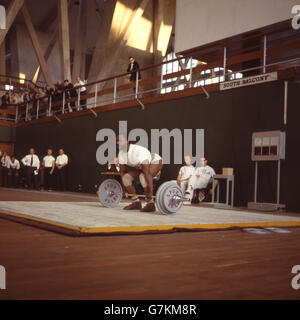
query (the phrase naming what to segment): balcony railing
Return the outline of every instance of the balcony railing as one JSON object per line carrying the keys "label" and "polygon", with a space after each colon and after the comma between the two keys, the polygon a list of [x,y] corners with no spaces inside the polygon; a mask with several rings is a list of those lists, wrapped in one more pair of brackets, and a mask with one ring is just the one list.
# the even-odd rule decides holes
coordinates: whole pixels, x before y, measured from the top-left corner
{"label": "balcony railing", "polygon": [[[86,108],[96,116],[94,109],[103,106],[111,105],[127,101],[136,100],[143,108],[143,98],[170,93],[176,91],[197,88],[209,98],[209,94],[206,89],[209,85],[232,80],[249,75],[257,75],[272,71],[281,70],[300,65],[300,41],[293,38],[285,44],[281,43],[268,47],[267,38],[263,36],[262,46],[258,48],[249,48],[247,52],[229,56],[227,48],[221,48],[219,57],[213,61],[206,63],[198,59],[204,51],[195,52],[191,55],[181,57],[139,69],[134,82],[128,81],[129,73],[124,73],[94,82],[86,83],[87,94],[81,95],[80,90],[81,86],[76,87],[77,97],[69,97],[70,89],[65,89],[62,94],[62,99],[56,101],[54,96],[46,96],[13,106],[7,110],[0,110],[0,119],[9,122],[27,122],[47,117],[53,117],[60,121],[59,115],[71,112],[78,112]],[[166,66],[175,62],[189,67],[176,72],[164,73],[163,70],[171,69]],[[15,77],[8,77],[4,82],[0,75],[0,80],[2,84],[6,83],[12,86],[17,83]],[[259,61],[254,67],[243,68],[246,62]],[[33,89],[31,81],[26,79],[25,86]],[[196,58],[198,62],[193,66],[192,60]],[[139,80],[138,73],[143,75],[143,79]],[[266,64],[268,59],[275,62]]]}

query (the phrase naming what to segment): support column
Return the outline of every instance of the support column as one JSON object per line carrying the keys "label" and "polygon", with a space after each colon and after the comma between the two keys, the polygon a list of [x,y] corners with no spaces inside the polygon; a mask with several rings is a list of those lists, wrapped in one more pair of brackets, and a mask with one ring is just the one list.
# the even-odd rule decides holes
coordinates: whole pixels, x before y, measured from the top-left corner
{"label": "support column", "polygon": [[83,61],[82,57],[85,52],[85,48],[86,28],[87,10],[86,9],[86,1],[81,1],[80,5],[78,7],[77,19],[76,32],[76,40],[74,54],[72,77],[73,82],[75,81],[78,76],[82,76],[81,73],[81,64]]}
{"label": "support column", "polygon": [[63,80],[67,79],[71,81],[70,57],[70,51],[69,28],[68,5],[68,0],[58,0],[58,17],[59,31],[59,35],[61,51],[61,55]]}

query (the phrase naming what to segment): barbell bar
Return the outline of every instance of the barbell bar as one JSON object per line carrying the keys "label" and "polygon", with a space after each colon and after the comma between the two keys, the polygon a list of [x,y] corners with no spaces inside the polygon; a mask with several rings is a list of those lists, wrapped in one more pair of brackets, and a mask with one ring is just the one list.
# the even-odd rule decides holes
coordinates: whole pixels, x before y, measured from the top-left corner
{"label": "barbell bar", "polygon": [[[177,212],[182,206],[184,200],[190,200],[184,197],[181,188],[175,182],[169,181],[162,184],[158,189],[154,197],[157,207],[162,214],[171,214]],[[111,208],[115,207],[119,204],[122,199],[123,190],[121,184],[117,180],[111,179],[107,179],[101,183],[97,192],[98,196],[100,202],[103,206]],[[146,195],[130,194],[126,194],[129,196],[134,196],[139,197],[146,198]]]}

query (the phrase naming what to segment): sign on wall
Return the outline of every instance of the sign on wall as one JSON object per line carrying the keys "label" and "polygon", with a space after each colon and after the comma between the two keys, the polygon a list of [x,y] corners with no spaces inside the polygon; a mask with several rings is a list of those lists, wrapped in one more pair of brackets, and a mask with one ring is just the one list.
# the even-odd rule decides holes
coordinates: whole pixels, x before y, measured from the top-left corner
{"label": "sign on wall", "polygon": [[276,81],[278,78],[277,72],[273,72],[271,73],[263,74],[239,79],[220,83],[220,90],[226,90],[240,87],[252,85],[259,84],[272,81]]}

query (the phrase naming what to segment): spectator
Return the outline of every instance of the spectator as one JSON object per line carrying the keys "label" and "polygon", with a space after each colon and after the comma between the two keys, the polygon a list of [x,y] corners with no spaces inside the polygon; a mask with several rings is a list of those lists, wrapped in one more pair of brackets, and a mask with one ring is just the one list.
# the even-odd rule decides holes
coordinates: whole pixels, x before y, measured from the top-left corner
{"label": "spectator", "polygon": [[21,92],[18,92],[17,99],[17,103],[18,105],[22,105],[24,102],[24,96],[23,92],[19,91]]}
{"label": "spectator", "polygon": [[41,87],[38,87],[38,91],[35,96],[35,98],[40,100],[40,105],[45,102],[47,101],[46,94]]}
{"label": "spectator", "polygon": [[7,108],[10,103],[9,93],[7,91],[2,97],[2,99],[1,97],[2,103],[1,108],[3,109],[7,109]]}
{"label": "spectator", "polygon": [[188,182],[191,177],[194,173],[195,172],[195,168],[191,163],[191,157],[188,155],[187,154],[184,158],[185,166],[183,166],[181,167],[177,178],[177,182],[180,187],[181,187],[183,194],[184,194],[188,186]]}
{"label": "spectator", "polygon": [[[76,88],[75,90],[74,85],[67,80],[66,81],[65,79],[64,84],[66,95],[66,99],[71,99],[76,97],[77,95]],[[66,105],[68,105],[69,112],[75,111],[75,101],[72,101]]]}
{"label": "spectator", "polygon": [[15,157],[15,156],[12,155],[10,160],[9,163],[8,170],[9,168],[9,179],[10,177],[9,186],[12,187],[18,187],[19,183],[19,179],[20,163]]}
{"label": "spectator", "polygon": [[48,98],[48,106],[50,102],[50,96],[52,100],[52,98],[54,94],[54,89],[49,86],[48,84],[46,87],[46,88],[45,92]]}
{"label": "spectator", "polygon": [[56,160],[57,174],[57,185],[58,189],[64,191],[66,190],[67,182],[67,174],[68,156],[65,154],[63,149],[59,149],[59,154]]}
{"label": "spectator", "polygon": [[29,110],[30,109],[32,108],[30,94],[28,90],[27,89],[24,91],[24,95],[23,97],[24,103],[21,109],[22,109],[26,110],[28,105],[28,114],[27,119],[30,120],[31,120],[31,116]]}
{"label": "spectator", "polygon": [[32,116],[34,112],[33,108],[36,108],[37,107],[37,103],[36,96],[35,92],[30,92],[29,95],[30,101],[28,105],[28,113],[27,118],[28,120],[32,120]]}
{"label": "spectator", "polygon": [[[130,74],[130,81],[132,82],[136,82],[137,74],[138,72],[138,80],[142,79],[141,78],[141,72],[139,70],[139,65],[137,61],[131,56],[129,58],[129,64],[127,70]],[[133,90],[135,94],[135,86],[133,89]]]}
{"label": "spectator", "polygon": [[[80,87],[77,91],[78,91],[78,95],[80,92],[80,97],[81,97],[87,94],[87,90],[85,86],[83,85],[85,84],[78,75],[77,80],[77,81],[74,85],[75,88]],[[82,109],[87,108],[86,103],[87,105],[87,101],[84,97],[83,99],[80,99],[80,105]]]}
{"label": "spectator", "polygon": [[61,111],[63,106],[62,107],[63,96],[64,88],[63,84],[61,80],[57,80],[57,87],[56,91],[57,97],[57,101],[61,102],[61,103],[57,108],[56,107],[57,111]]}
{"label": "spectator", "polygon": [[53,181],[55,166],[55,159],[52,155],[52,149],[48,149],[47,154],[43,159],[44,173],[44,186],[45,190],[52,191],[54,182]]}
{"label": "spectator", "polygon": [[15,91],[14,91],[11,96],[10,103],[14,105],[18,104],[19,96],[18,98],[18,93]]}
{"label": "spectator", "polygon": [[29,154],[24,157],[21,161],[26,168],[27,186],[27,187],[32,188],[32,179],[34,182],[35,189],[39,189],[38,180],[38,175],[40,167],[40,161],[38,157],[35,153],[35,152],[34,148],[30,148],[29,153]]}
{"label": "spectator", "polygon": [[10,158],[7,152],[5,150],[1,158],[1,162],[2,180],[2,186],[7,187],[8,185],[8,171]]}
{"label": "spectator", "polygon": [[59,88],[58,84],[55,84],[54,86],[54,90],[52,98],[52,110],[55,114],[58,110],[59,112],[60,107],[58,103],[58,101],[63,100],[61,99],[60,98]]}

